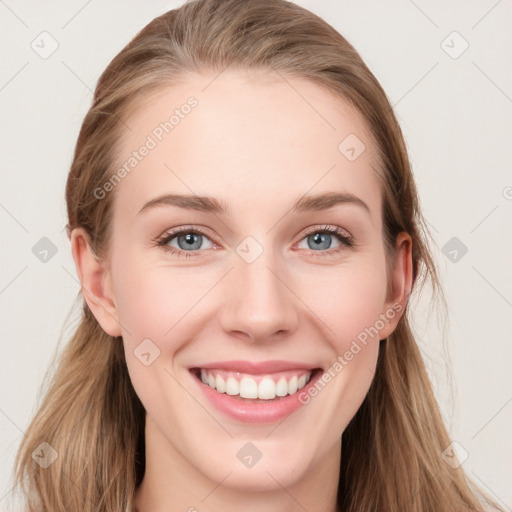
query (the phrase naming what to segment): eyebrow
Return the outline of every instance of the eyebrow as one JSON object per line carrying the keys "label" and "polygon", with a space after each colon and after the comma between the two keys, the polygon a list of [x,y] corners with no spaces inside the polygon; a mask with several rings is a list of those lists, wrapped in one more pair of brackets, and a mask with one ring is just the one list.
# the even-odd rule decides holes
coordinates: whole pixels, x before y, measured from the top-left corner
{"label": "eyebrow", "polygon": [[[219,214],[231,214],[231,210],[226,203],[213,197],[192,195],[166,194],[155,198],[146,203],[137,214],[138,215],[150,209],[161,206],[173,206],[184,209]],[[338,205],[347,204],[351,204],[361,207],[370,214],[370,208],[363,200],[351,193],[325,193],[318,195],[303,195],[292,205],[291,210],[298,212],[319,211],[326,210]]]}

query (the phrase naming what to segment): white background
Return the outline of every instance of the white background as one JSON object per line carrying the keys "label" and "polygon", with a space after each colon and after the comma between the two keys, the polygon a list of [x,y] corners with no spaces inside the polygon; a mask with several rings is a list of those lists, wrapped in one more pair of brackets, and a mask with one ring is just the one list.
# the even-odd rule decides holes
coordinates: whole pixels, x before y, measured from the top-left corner
{"label": "white background", "polygon": [[[512,293],[511,257],[512,159],[511,0],[453,1],[368,1],[300,0],[296,1],[326,19],[355,46],[386,90],[404,130],[424,211],[435,239],[437,261],[449,303],[449,319],[444,338],[433,317],[417,314],[415,328],[451,435],[469,455],[462,467],[509,511],[512,506],[512,444],[510,434],[512,419],[511,325]],[[1,162],[0,223],[2,231],[0,289],[1,324],[0,469],[0,509],[11,510],[6,495],[11,488],[10,471],[16,450],[35,410],[38,391],[54,352],[66,342],[80,308],[72,309],[79,287],[64,227],[66,222],[64,188],[80,124],[90,104],[97,79],[105,67],[137,31],[156,16],[183,3],[166,1],[55,1],[37,2],[0,0],[0,32],[2,55],[0,82],[1,122],[0,154]],[[30,46],[44,30],[59,43],[56,51],[44,60]],[[32,253],[32,248],[42,237],[49,237],[59,251],[45,264]],[[441,250],[453,236],[457,237],[469,250],[454,263]],[[457,58],[450,57],[462,49],[466,40],[470,47]]]}

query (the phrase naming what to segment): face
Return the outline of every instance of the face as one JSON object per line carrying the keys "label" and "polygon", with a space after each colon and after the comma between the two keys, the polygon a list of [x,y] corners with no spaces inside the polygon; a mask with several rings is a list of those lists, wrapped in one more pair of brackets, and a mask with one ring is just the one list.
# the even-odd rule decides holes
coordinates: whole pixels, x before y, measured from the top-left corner
{"label": "face", "polygon": [[386,337],[397,324],[401,306],[389,295],[381,216],[381,191],[376,177],[377,151],[361,116],[340,98],[304,79],[280,77],[273,73],[244,73],[227,70],[220,75],[190,75],[184,82],[157,92],[125,120],[128,126],[117,152],[118,181],[101,189],[107,194],[114,194],[114,210],[102,309],[88,300],[103,328],[112,335],[122,335],[131,381],[147,412],[146,435],[147,450],[158,452],[160,459],[179,461],[184,471],[219,482],[230,473],[228,486],[253,490],[292,485],[330,459],[333,471],[339,462],[340,436],[362,403],[371,383],[376,366],[379,339]]}

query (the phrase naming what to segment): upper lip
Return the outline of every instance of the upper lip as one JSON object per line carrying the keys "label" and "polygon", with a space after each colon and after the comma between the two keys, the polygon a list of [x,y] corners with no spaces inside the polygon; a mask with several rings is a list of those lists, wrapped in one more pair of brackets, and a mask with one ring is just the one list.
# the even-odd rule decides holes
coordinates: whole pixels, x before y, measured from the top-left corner
{"label": "upper lip", "polygon": [[311,370],[319,368],[318,366],[312,365],[306,363],[280,360],[273,360],[256,362],[252,361],[236,360],[226,361],[213,362],[195,366],[193,368],[215,369],[231,371],[255,375],[267,374],[290,370]]}

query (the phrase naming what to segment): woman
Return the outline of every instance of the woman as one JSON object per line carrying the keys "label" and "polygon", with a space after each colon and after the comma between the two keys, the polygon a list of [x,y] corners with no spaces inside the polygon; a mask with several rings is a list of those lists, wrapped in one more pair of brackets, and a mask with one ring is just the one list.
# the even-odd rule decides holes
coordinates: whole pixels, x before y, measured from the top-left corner
{"label": "woman", "polygon": [[402,134],[382,88],[350,44],[328,24],[306,10],[286,1],[198,0],[154,19],[116,56],[99,79],[92,106],[83,122],[66,188],[69,221],[67,226],[84,300],[82,321],[64,352],[52,384],[19,449],[17,472],[19,481],[26,480],[31,509],[45,511],[273,510],[364,511],[483,511],[481,500],[459,465],[447,463],[448,436],[407,318],[408,295],[426,280],[439,288]]}

